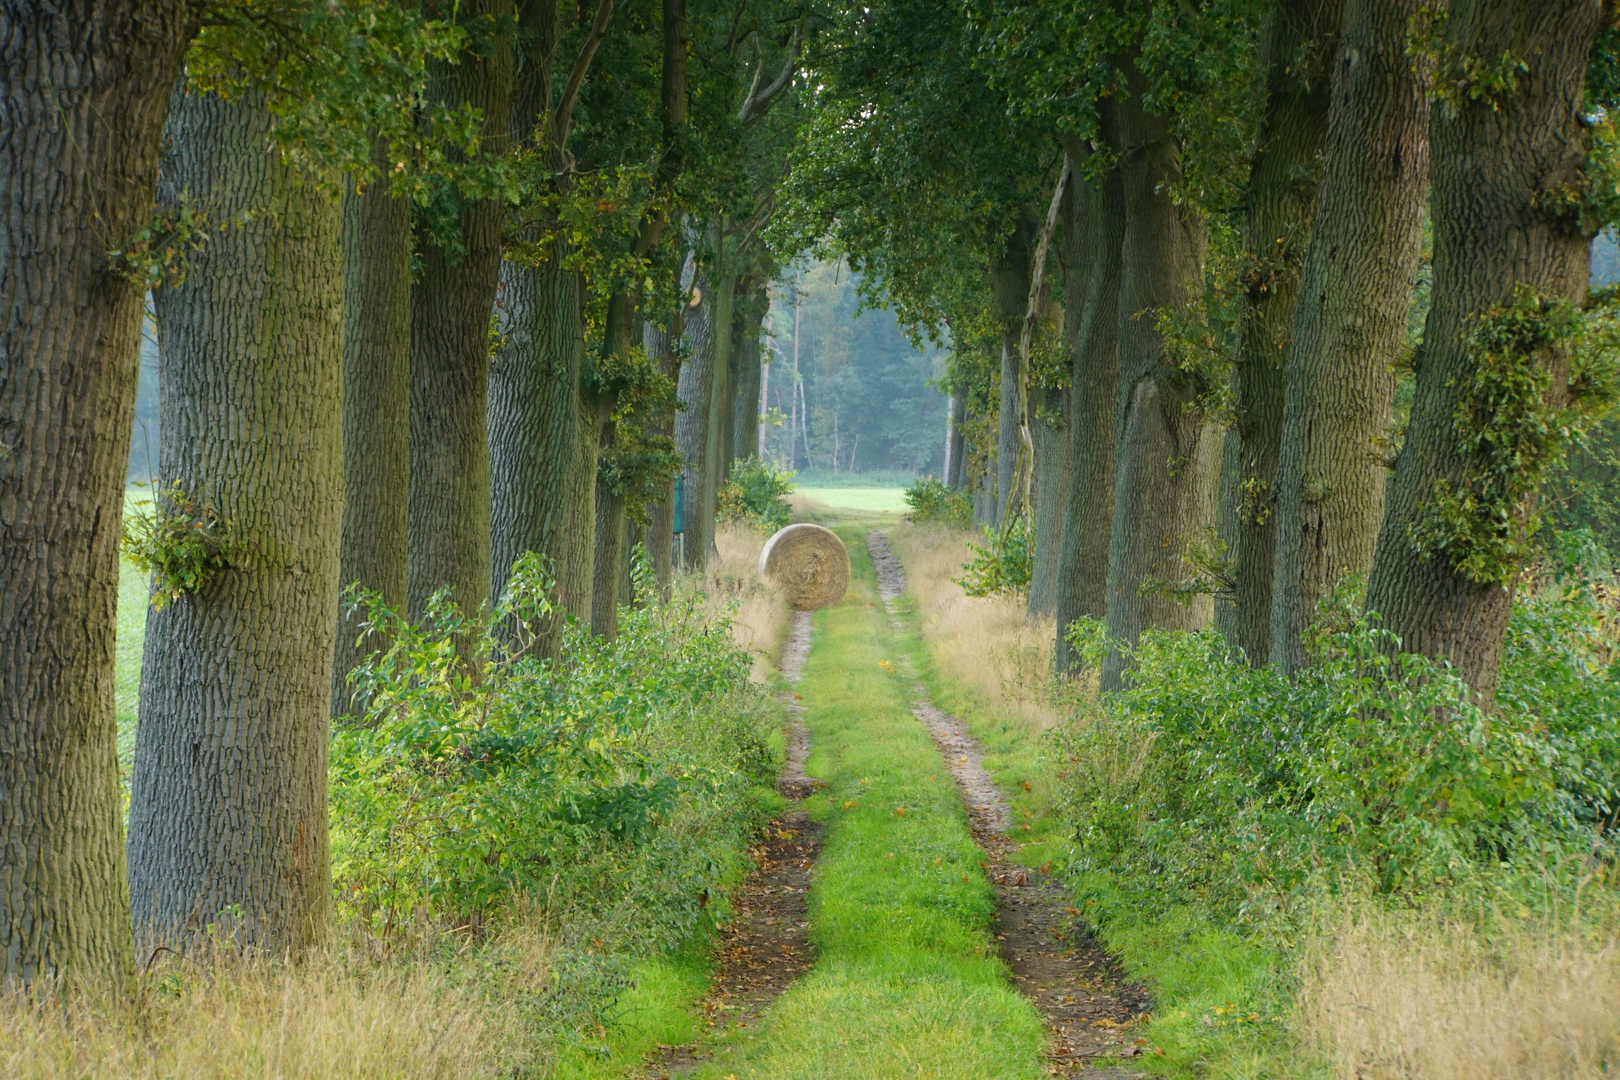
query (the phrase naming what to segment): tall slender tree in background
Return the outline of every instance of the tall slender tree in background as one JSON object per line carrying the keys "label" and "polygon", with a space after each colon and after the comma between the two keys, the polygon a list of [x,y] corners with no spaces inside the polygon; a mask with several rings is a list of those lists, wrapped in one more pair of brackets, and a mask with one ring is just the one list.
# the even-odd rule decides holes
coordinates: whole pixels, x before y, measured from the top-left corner
{"label": "tall slender tree in background", "polygon": [[1276,474],[1284,411],[1283,367],[1288,357],[1293,314],[1316,201],[1330,97],[1329,73],[1339,26],[1339,0],[1280,0],[1267,17],[1261,47],[1266,103],[1247,187],[1238,275],[1240,318],[1234,368],[1234,415],[1228,433],[1221,504],[1228,518],[1226,541],[1231,562],[1231,598],[1215,607],[1215,626],[1258,667],[1266,662],[1270,649],[1271,605],[1276,545]]}
{"label": "tall slender tree in background", "polygon": [[1594,217],[1584,200],[1591,191],[1583,88],[1590,48],[1604,21],[1604,5],[1594,0],[1456,0],[1425,42],[1436,63],[1436,103],[1432,116],[1434,277],[1406,440],[1397,460],[1366,599],[1407,651],[1449,660],[1484,701],[1493,699],[1516,578],[1527,558],[1541,479],[1561,449],[1563,434],[1596,375],[1580,347],[1580,306],[1586,297]]}
{"label": "tall slender tree in background", "polygon": [[1034,223],[1029,214],[1018,211],[1005,234],[1004,249],[992,257],[990,272],[991,286],[1000,333],[1000,395],[995,453],[996,469],[996,505],[992,524],[1000,528],[1009,512],[1022,512],[1020,484],[1031,463],[1019,464],[1026,453],[1022,439],[1024,395],[1027,389],[1019,355],[1019,340],[1030,291]]}
{"label": "tall slender tree in background", "polygon": [[181,90],[171,110],[159,197],[178,210],[189,196],[206,198],[225,226],[198,252],[184,281],[156,289],[162,386],[161,514],[205,527],[215,542],[210,572],[180,595],[163,596],[172,583],[161,567],[154,578],[164,604],[148,618],[130,811],[130,872],[135,926],[159,940],[225,923],[238,941],[277,950],[302,948],[322,939],[331,902],[326,773],[343,489],[341,388],[343,305],[340,210],[335,199],[270,141],[274,122],[260,90],[233,96]]}
{"label": "tall slender tree in background", "polygon": [[59,4],[6,0],[0,7],[0,408],[5,465],[0,474],[0,767],[0,982],[12,987],[46,975],[91,983],[121,978],[133,969],[113,701],[114,634],[123,485],[133,411],[146,270],[141,236],[150,223],[159,142],[172,87],[198,15],[189,3],[161,0],[104,0]]}
{"label": "tall slender tree in background", "polygon": [[1421,231],[1428,186],[1428,101],[1420,67],[1406,52],[1407,28],[1422,5],[1415,0],[1392,3],[1345,0],[1343,26],[1332,72],[1332,99],[1324,148],[1323,174],[1293,322],[1276,484],[1276,552],[1267,656],[1289,672],[1305,663],[1303,634],[1314,618],[1318,601],[1345,575],[1367,573],[1384,508],[1396,370],[1405,348],[1409,308],[1421,251]]}
{"label": "tall slender tree in background", "polygon": [[466,28],[466,45],[454,61],[436,60],[429,68],[428,102],[445,109],[473,107],[481,120],[477,141],[468,153],[451,147],[446,153],[452,162],[473,168],[440,192],[417,222],[418,274],[411,293],[411,347],[410,482],[408,502],[408,604],[412,617],[421,617],[432,595],[444,589],[466,611],[478,610],[490,593],[490,468],[487,412],[490,320],[500,266],[505,204],[491,175],[475,171],[479,165],[493,168],[508,148],[514,64],[510,32],[515,13],[512,0],[474,0],[456,12]]}

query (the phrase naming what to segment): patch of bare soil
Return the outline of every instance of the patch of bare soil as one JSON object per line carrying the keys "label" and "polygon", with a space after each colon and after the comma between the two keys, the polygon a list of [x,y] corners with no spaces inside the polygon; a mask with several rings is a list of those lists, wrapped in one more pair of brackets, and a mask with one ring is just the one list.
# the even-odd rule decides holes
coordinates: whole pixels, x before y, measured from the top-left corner
{"label": "patch of bare soil", "polygon": [[[752,1028],[772,1002],[815,962],[809,937],[808,898],[813,866],[821,848],[822,830],[799,805],[817,786],[804,772],[811,746],[797,694],[782,694],[789,716],[786,759],[778,779],[778,789],[795,804],[763,829],[760,843],[750,850],[756,869],[732,896],[735,915],[730,925],[719,928],[718,969],[702,1006],[709,1037]],[[713,1052],[712,1038],[697,1043],[661,1049],[648,1066],[647,1077],[666,1078],[691,1072],[706,1062]],[[810,647],[811,621],[809,613],[795,612],[780,667],[785,678],[796,684]]]}
{"label": "patch of bare soil", "polygon": [[[1053,1074],[1092,1080],[1113,1080],[1136,1075],[1102,1066],[1141,1054],[1131,1028],[1152,1006],[1145,988],[1131,983],[1085,924],[1063,888],[1040,870],[1017,862],[1019,846],[1009,835],[1013,825],[1012,809],[983,765],[981,749],[962,722],[945,714],[927,700],[925,688],[919,685],[913,711],[932,736],[961,792],[975,840],[986,855],[985,869],[997,893],[997,938],[1016,987],[1032,1001],[1048,1023]],[[889,602],[904,592],[904,572],[881,531],[869,533],[869,550],[879,577],[880,595]]]}

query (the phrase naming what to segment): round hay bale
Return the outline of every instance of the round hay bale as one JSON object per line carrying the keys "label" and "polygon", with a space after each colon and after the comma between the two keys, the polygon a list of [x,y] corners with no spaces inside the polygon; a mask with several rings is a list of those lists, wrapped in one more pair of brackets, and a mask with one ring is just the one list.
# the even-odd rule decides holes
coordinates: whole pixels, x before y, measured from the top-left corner
{"label": "round hay bale", "polygon": [[789,525],[773,535],[766,543],[760,557],[759,570],[762,577],[778,586],[794,610],[811,611],[839,602],[847,591],[851,573],[848,553],[843,543],[832,531],[816,524],[798,523]]}

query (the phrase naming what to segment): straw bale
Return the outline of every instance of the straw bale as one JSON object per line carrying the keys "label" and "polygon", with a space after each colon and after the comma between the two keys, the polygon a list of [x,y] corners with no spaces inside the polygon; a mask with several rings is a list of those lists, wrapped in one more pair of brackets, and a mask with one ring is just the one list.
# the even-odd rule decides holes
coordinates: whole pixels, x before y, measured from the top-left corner
{"label": "straw bale", "polygon": [[797,610],[810,611],[839,602],[847,591],[851,573],[848,553],[838,536],[823,526],[807,523],[796,523],[783,528],[769,539],[761,553],[759,567],[761,576],[781,589],[789,604]]}

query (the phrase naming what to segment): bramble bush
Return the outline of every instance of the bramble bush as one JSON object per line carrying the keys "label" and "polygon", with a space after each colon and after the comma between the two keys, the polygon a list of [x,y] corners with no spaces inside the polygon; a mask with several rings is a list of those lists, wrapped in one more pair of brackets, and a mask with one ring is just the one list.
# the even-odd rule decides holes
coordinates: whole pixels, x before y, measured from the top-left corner
{"label": "bramble bush", "polygon": [[730,476],[717,495],[717,515],[720,521],[751,523],[769,535],[786,526],[791,519],[791,510],[781,497],[794,492],[794,472],[777,470],[755,456],[733,462]]}
{"label": "bramble bush", "polygon": [[359,599],[367,614],[362,632],[379,632],[392,643],[353,676],[358,699],[367,703],[364,722],[335,733],[331,761],[333,860],[339,905],[385,941],[417,920],[478,929],[516,902],[612,922],[615,941],[632,949],[682,941],[700,921],[723,881],[738,871],[773,771],[768,698],[747,683],[751,658],[733,645],[726,620],[706,619],[694,599],[661,600],[644,558],[635,571],[637,605],[622,612],[618,637],[608,642],[567,620],[559,661],[537,659],[534,646],[559,622],[549,600],[553,585],[538,556],[522,558],[499,605],[484,617],[467,616],[441,595],[419,624],[411,624],[371,595]]}
{"label": "bramble bush", "polygon": [[914,523],[935,523],[961,529],[970,528],[972,523],[972,503],[966,490],[952,488],[935,477],[919,477],[904,491],[904,498],[910,509],[907,518]]}
{"label": "bramble bush", "polygon": [[[1477,705],[1467,685],[1442,663],[1397,652],[1393,638],[1360,612],[1353,588],[1332,596],[1312,644],[1314,663],[1292,681],[1273,669],[1254,670],[1215,633],[1145,633],[1135,649],[1129,687],[1113,695],[1077,695],[1077,714],[1048,737],[1064,775],[1065,812],[1076,823],[1074,869],[1104,872],[1138,903],[1193,902],[1224,924],[1254,927],[1320,890],[1354,878],[1381,894],[1413,896],[1539,879],[1548,866],[1569,866],[1579,875],[1612,856],[1606,836],[1615,821],[1620,770],[1612,617],[1585,574],[1559,572],[1522,594],[1513,615],[1495,711]],[[1068,631],[1082,656],[1099,660],[1109,645],[1099,625],[1087,619]]]}

